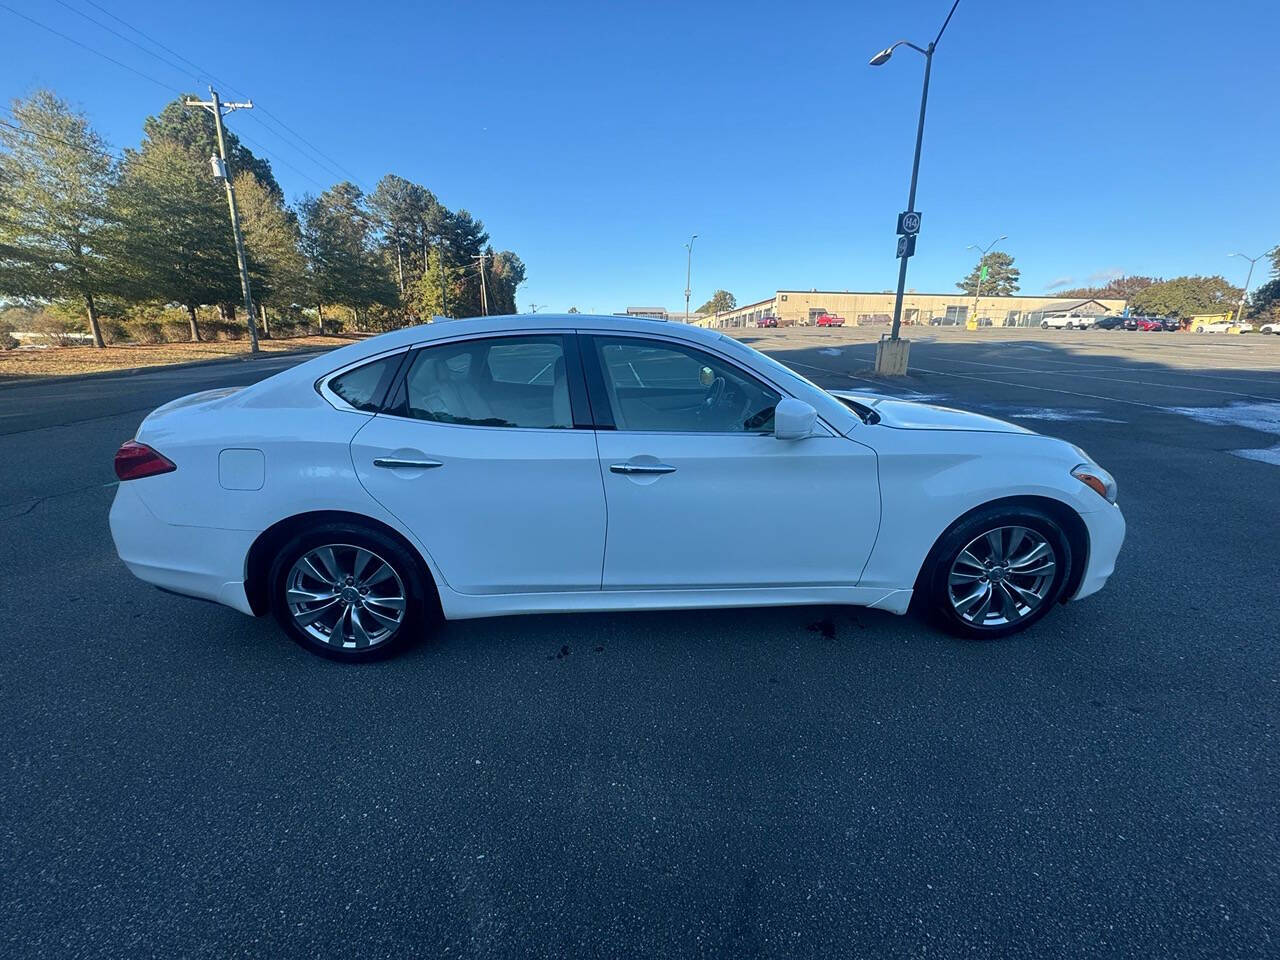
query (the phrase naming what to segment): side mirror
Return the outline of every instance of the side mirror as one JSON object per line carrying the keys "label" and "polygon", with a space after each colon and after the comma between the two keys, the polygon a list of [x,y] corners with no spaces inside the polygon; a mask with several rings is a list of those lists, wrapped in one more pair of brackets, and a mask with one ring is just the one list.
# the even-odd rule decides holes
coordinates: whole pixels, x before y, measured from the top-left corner
{"label": "side mirror", "polygon": [[775,438],[782,440],[797,440],[811,436],[815,426],[817,413],[814,407],[799,399],[787,397],[780,401],[774,410]]}

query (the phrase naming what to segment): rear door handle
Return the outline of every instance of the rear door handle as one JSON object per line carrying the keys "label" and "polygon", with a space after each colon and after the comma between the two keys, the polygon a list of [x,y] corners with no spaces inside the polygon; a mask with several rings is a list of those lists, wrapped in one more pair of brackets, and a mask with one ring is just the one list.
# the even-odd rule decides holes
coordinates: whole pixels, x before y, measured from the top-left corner
{"label": "rear door handle", "polygon": [[432,460],[415,460],[390,457],[374,458],[373,466],[392,469],[399,468],[424,469],[443,467],[443,462]]}
{"label": "rear door handle", "polygon": [[622,474],[667,474],[675,472],[677,467],[663,463],[644,463],[640,464],[624,462],[610,465],[611,472]]}

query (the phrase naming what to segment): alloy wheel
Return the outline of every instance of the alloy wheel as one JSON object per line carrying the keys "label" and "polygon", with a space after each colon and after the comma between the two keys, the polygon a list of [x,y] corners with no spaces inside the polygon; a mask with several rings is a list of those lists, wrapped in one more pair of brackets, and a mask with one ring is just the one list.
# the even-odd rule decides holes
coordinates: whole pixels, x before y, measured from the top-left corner
{"label": "alloy wheel", "polygon": [[1051,543],[1038,531],[1024,526],[1012,525],[995,528],[974,538],[956,557],[948,576],[948,595],[955,613],[964,621],[978,627],[1002,626],[1024,619],[1042,606],[1053,586],[1057,565],[1057,556]]}
{"label": "alloy wheel", "polygon": [[298,627],[320,642],[338,649],[356,649],[372,647],[384,642],[399,629],[405,614],[407,598],[401,578],[386,560],[366,548],[347,544],[329,544],[309,550],[294,563],[285,581],[285,597],[291,617]]}

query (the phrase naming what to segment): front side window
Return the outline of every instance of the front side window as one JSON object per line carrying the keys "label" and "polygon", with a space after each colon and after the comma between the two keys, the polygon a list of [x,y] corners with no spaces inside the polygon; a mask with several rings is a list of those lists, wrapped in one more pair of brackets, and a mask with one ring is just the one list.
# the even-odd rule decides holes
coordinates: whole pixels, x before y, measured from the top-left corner
{"label": "front side window", "polygon": [[595,337],[593,342],[617,430],[654,432],[771,433],[775,408],[781,395],[733,365],[695,348],[671,342],[642,339]]}
{"label": "front side window", "polygon": [[417,352],[407,373],[396,413],[412,418],[459,425],[548,429],[573,427],[563,339],[558,335],[475,339],[423,348]]}

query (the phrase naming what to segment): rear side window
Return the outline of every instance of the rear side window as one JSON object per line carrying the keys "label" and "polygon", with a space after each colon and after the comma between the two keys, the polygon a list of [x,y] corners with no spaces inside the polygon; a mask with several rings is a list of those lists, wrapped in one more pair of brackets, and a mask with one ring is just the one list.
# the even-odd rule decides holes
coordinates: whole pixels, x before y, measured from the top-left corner
{"label": "rear side window", "polygon": [[563,337],[558,334],[480,338],[418,349],[405,377],[401,400],[397,402],[396,413],[410,418],[464,426],[540,429],[570,429],[574,427]]}
{"label": "rear side window", "polygon": [[380,407],[389,382],[401,359],[401,353],[376,360],[346,372],[328,381],[328,389],[349,405],[361,411],[376,412]]}

